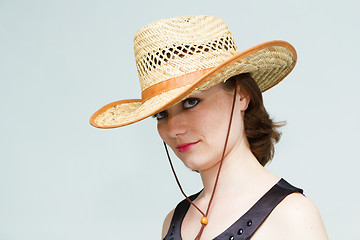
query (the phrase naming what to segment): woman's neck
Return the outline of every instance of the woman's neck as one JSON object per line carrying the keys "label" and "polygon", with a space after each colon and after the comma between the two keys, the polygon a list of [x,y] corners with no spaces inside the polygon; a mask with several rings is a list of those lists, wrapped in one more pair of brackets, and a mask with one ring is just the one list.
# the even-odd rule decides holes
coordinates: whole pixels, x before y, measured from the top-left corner
{"label": "woman's neck", "polygon": [[[226,196],[235,192],[240,195],[242,188],[246,193],[246,189],[252,186],[252,183],[261,181],[262,178],[274,177],[274,175],[269,172],[260,164],[252,153],[246,141],[243,141],[225,156],[223,162],[218,181],[216,188],[215,196]],[[202,192],[200,197],[204,199],[209,199],[213,191],[216,177],[220,165],[220,161],[216,165],[206,170],[200,172],[204,188],[204,191]]]}

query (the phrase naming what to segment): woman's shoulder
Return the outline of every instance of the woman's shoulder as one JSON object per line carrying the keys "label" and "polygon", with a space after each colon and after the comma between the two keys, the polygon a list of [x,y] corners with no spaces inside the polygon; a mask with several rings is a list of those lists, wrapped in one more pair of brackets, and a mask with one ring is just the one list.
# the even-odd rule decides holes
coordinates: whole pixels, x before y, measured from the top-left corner
{"label": "woman's shoulder", "polygon": [[[171,211],[168,214],[165,218],[164,223],[163,222],[162,234],[163,238],[165,237],[167,233],[173,218],[175,213],[177,219],[174,223],[173,221],[174,224],[178,225],[185,215],[190,205],[190,204],[187,199],[183,199],[182,201],[178,203],[176,207]],[[188,198],[192,201],[197,198],[197,196],[204,190],[200,190],[200,191],[188,197]]]}
{"label": "woman's shoulder", "polygon": [[174,214],[175,209],[174,209],[168,213],[164,220],[162,230],[162,240],[166,235],[168,230],[173,216]]}
{"label": "woman's shoulder", "polygon": [[313,202],[303,195],[299,193],[292,193],[287,196],[272,212],[267,219],[265,223],[254,236],[253,240],[260,239],[268,239],[269,235],[276,235],[278,239],[306,239],[310,240],[312,239],[317,240],[328,239],[324,225],[317,207]]}
{"label": "woman's shoulder", "polygon": [[316,221],[321,220],[320,215],[318,209],[314,203],[309,199],[303,195],[299,193],[292,193],[285,198],[274,210],[273,214],[293,223],[301,224],[308,223],[312,221]]}

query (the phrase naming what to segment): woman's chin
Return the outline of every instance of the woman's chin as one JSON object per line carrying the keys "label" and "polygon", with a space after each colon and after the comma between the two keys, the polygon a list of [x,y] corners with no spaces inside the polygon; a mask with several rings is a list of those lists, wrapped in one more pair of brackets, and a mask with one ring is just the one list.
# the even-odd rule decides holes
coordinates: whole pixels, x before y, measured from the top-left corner
{"label": "woman's chin", "polygon": [[190,169],[194,171],[199,172],[205,171],[213,167],[217,163],[212,163],[208,161],[195,160],[185,159],[187,160],[182,160],[185,166]]}

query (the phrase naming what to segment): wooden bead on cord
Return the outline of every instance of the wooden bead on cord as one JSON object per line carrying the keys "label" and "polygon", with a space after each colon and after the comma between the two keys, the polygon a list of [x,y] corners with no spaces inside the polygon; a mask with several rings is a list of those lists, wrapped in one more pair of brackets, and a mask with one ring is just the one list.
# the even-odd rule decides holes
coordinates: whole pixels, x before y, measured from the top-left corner
{"label": "wooden bead on cord", "polygon": [[201,224],[206,225],[208,224],[208,218],[204,217],[202,217],[201,220]]}

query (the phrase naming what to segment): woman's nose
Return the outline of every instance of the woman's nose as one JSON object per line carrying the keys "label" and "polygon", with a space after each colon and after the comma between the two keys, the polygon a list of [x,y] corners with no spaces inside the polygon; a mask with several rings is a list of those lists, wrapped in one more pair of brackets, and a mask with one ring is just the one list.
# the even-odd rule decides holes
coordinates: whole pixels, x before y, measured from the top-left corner
{"label": "woman's nose", "polygon": [[175,138],[185,134],[187,130],[186,127],[186,122],[184,118],[180,116],[182,114],[169,114],[168,118],[167,116],[168,126],[168,133],[170,137]]}

